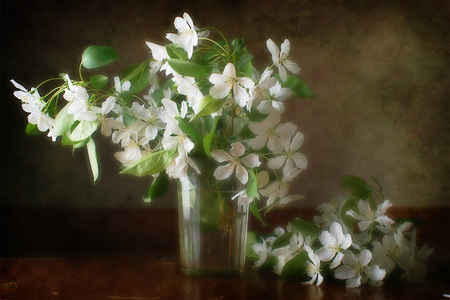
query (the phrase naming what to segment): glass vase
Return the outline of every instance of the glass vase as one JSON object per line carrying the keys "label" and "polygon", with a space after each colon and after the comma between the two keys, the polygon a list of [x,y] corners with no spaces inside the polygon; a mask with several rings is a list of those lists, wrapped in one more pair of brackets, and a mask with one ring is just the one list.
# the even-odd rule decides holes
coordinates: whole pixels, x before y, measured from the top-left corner
{"label": "glass vase", "polygon": [[202,161],[195,161],[201,171],[200,175],[194,170],[190,171],[187,178],[178,181],[179,236],[180,242],[181,267],[186,274],[193,276],[204,276],[208,277],[223,276],[235,276],[240,274],[244,271],[248,218],[248,205],[239,205],[237,199],[233,200],[232,197],[244,188],[235,176],[220,181],[216,180],[213,174],[216,166],[212,162]]}

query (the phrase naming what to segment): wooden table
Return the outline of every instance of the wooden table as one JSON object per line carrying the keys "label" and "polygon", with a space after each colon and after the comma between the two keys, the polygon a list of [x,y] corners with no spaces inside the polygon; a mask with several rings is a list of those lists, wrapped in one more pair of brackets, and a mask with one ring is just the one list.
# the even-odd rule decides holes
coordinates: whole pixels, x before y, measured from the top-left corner
{"label": "wooden table", "polygon": [[[91,210],[37,211],[2,211],[2,249],[1,267],[2,299],[378,299],[446,299],[442,295],[450,292],[448,268],[442,267],[449,259],[449,231],[445,230],[449,215],[448,209],[437,211],[421,211],[422,215],[438,220],[422,227],[419,236],[426,239],[436,250],[430,262],[430,273],[432,280],[415,285],[386,285],[378,288],[366,286],[355,289],[346,289],[343,281],[326,282],[319,288],[302,284],[297,281],[284,281],[272,273],[260,273],[248,266],[242,276],[237,278],[194,278],[184,275],[179,268],[177,222],[176,211],[171,210],[107,211]],[[312,216],[313,210],[294,211],[299,217]],[[256,222],[250,222],[253,229],[262,230]],[[284,221],[268,220],[273,224]],[[397,214],[411,213],[400,210]]]}

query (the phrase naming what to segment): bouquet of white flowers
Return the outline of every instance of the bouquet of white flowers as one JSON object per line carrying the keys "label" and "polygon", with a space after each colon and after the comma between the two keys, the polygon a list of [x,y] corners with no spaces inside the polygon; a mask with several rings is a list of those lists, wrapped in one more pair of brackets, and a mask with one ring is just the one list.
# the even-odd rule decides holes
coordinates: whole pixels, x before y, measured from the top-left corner
{"label": "bouquet of white flowers", "polygon": [[[248,52],[243,39],[235,39],[230,43],[214,28],[197,29],[189,15],[186,13],[173,21],[178,33],[170,33],[165,36],[171,43],[163,46],[147,42],[152,58],[142,63],[130,66],[119,76],[114,77],[112,86],[108,77],[101,74],[94,75],[87,80],[83,79],[83,68],[96,69],[117,61],[119,57],[115,50],[107,46],[90,46],[83,53],[79,71],[79,80],[75,80],[64,73],[58,78],[47,80],[35,88],[27,89],[11,79],[17,90],[14,95],[22,101],[22,107],[29,115],[27,133],[44,132],[55,141],[59,138],[62,145],[76,148],[87,147],[94,182],[99,175],[94,134],[98,130],[124,149],[114,155],[123,166],[122,174],[154,177],[147,199],[160,195],[169,178],[180,179],[186,177],[189,167],[200,173],[194,158],[212,159],[219,163],[213,174],[217,180],[223,180],[234,174],[244,186],[243,190],[235,196],[241,205],[263,197],[267,199],[263,206],[268,210],[277,205],[285,204],[302,196],[288,194],[288,185],[307,165],[307,159],[299,151],[304,138],[293,123],[280,123],[280,117],[284,110],[284,101],[291,95],[303,98],[315,96],[299,78],[287,73],[299,74],[300,69],[289,57],[290,43],[285,39],[280,48],[270,39],[266,42],[273,64],[259,73],[252,65],[254,57]],[[41,97],[38,90],[44,86],[58,81],[62,82]],[[211,31],[217,32],[220,40],[210,39]]]}

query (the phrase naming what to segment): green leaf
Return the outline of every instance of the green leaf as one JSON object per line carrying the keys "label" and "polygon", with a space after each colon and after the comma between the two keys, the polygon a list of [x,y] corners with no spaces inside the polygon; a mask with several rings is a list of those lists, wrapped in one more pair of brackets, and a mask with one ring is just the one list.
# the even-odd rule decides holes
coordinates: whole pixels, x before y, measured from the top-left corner
{"label": "green leaf", "polygon": [[98,121],[89,121],[83,120],[76,126],[72,132],[66,132],[67,136],[70,140],[74,142],[78,142],[86,140],[88,138],[97,130],[98,126]]}
{"label": "green leaf", "polygon": [[26,129],[26,131],[25,129],[27,135],[38,135],[42,133],[37,127],[37,125],[35,124],[28,123]]}
{"label": "green leaf", "polygon": [[362,200],[368,199],[371,194],[372,194],[372,190],[370,186],[367,184],[365,180],[359,177],[352,175],[348,175],[341,178],[341,188],[348,190],[354,196],[359,199],[364,199]]}
{"label": "green leaf", "polygon": [[289,261],[287,262],[283,268],[281,274],[281,279],[296,278],[300,278],[304,277],[306,273],[305,266],[308,259],[308,255],[306,251],[302,251],[296,255]]}
{"label": "green leaf", "polygon": [[210,76],[212,69],[212,67],[204,65],[200,65],[195,63],[190,62],[179,59],[168,59],[167,61],[170,66],[180,75],[193,77],[197,79],[204,79]]}
{"label": "green leaf", "polygon": [[82,60],[81,64],[88,69],[93,69],[101,67],[117,61],[120,59],[116,51],[112,48],[108,46],[90,46],[85,49],[82,55]]}
{"label": "green leaf", "polygon": [[200,101],[198,112],[192,119],[199,117],[207,116],[212,114],[213,113],[218,111],[222,106],[226,99],[218,100],[214,98],[210,95],[208,94],[202,98],[201,103]]}
{"label": "green leaf", "polygon": [[[215,118],[207,118],[206,121],[207,128],[211,127],[209,133],[205,135],[205,136],[203,139],[203,144],[204,150],[206,155],[212,158],[211,151],[211,147],[212,141],[214,137],[216,128],[218,122],[218,118],[217,117]],[[214,120],[213,121],[213,124],[210,124],[210,119]]]}
{"label": "green leaf", "polygon": [[108,82],[108,77],[104,75],[95,75],[91,77],[90,80],[91,85],[96,89],[101,89],[105,87]]}
{"label": "green leaf", "polygon": [[286,246],[290,244],[290,240],[294,233],[295,232],[289,232],[281,235],[274,241],[272,245],[272,249],[277,249]]}
{"label": "green leaf", "polygon": [[93,175],[93,182],[95,183],[98,178],[99,174],[98,163],[96,150],[96,146],[94,140],[91,138],[87,144],[86,146],[87,148],[88,155],[92,173]]}
{"label": "green leaf", "polygon": [[259,194],[257,188],[257,178],[254,169],[250,169],[248,172],[249,176],[249,180],[247,186],[247,196],[249,197],[253,197],[259,199]]}
{"label": "green leaf", "polygon": [[74,115],[68,114],[68,109],[71,103],[67,103],[61,110],[57,115],[55,119],[54,128],[54,135],[59,136],[63,134],[71,128],[74,122],[73,116]]}
{"label": "green leaf", "polygon": [[162,150],[155,152],[149,154],[143,157],[136,162],[127,167],[120,172],[120,174],[127,174],[136,176],[141,177],[147,176],[159,173],[166,169],[175,157],[177,153],[177,148],[172,150]]}
{"label": "green leaf", "polygon": [[257,243],[261,243],[258,240],[257,234],[254,232],[249,232],[247,233],[246,250],[246,256],[247,260],[251,261],[255,261],[259,260],[259,256],[258,255],[253,249],[253,245]]}
{"label": "green leaf", "polygon": [[257,200],[253,200],[250,204],[249,206],[250,210],[255,217],[262,225],[266,227],[269,226],[262,218],[262,217],[260,213],[257,205],[255,201]]}
{"label": "green leaf", "polygon": [[170,58],[174,59],[178,59],[187,60],[188,58],[188,54],[183,48],[179,46],[174,44],[169,44],[171,45],[166,45],[166,51]]}
{"label": "green leaf", "polygon": [[262,113],[256,109],[252,108],[253,109],[249,112],[246,110],[247,113],[246,113],[250,121],[255,122],[260,122],[266,119],[268,115]]}
{"label": "green leaf", "polygon": [[185,133],[194,140],[198,143],[202,141],[203,137],[203,135],[201,131],[196,128],[190,123],[186,121],[180,117],[176,117],[176,119],[180,128],[181,128],[184,133]]}
{"label": "green leaf", "polygon": [[125,127],[129,127],[130,126],[134,123],[135,123],[137,119],[133,116],[130,114],[128,109],[124,107],[123,112],[123,117],[122,117]]}
{"label": "green leaf", "polygon": [[158,176],[154,178],[150,187],[148,190],[148,199],[152,200],[163,196],[167,191],[169,187],[169,179],[166,173],[164,172],[160,172]]}
{"label": "green leaf", "polygon": [[295,76],[288,74],[288,78],[287,78],[286,82],[283,82],[279,76],[279,74],[274,75],[279,81],[283,87],[288,88],[290,88],[294,96],[302,98],[315,98],[316,96],[302,80]]}
{"label": "green leaf", "polygon": [[126,81],[130,81],[131,87],[129,91],[131,94],[140,92],[147,87],[149,83],[148,79],[149,75],[149,65],[147,60],[146,62],[129,66],[120,76],[122,83]]}
{"label": "green leaf", "polygon": [[254,56],[248,53],[243,53],[239,58],[236,65],[236,69],[238,73],[242,73],[246,75],[247,77],[251,77],[253,70],[252,61],[254,58]]}
{"label": "green leaf", "polygon": [[298,233],[296,232],[301,232],[304,237],[311,236],[311,237],[318,236],[320,236],[319,235],[321,231],[319,227],[313,222],[296,218],[290,222],[290,226],[291,226],[293,232]]}

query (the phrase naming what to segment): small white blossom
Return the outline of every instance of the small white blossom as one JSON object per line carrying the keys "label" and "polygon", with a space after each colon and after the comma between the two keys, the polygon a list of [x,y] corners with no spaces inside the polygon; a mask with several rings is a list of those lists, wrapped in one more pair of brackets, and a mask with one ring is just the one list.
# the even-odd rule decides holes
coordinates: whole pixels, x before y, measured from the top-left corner
{"label": "small white blossom", "polygon": [[271,39],[268,39],[266,44],[268,49],[272,56],[273,63],[279,69],[280,77],[283,81],[287,81],[287,74],[286,69],[295,74],[300,74],[300,69],[297,64],[289,60],[290,44],[289,40],[285,39],[281,46],[281,51]]}
{"label": "small white blossom", "polygon": [[177,34],[170,33],[166,35],[166,38],[175,44],[179,44],[188,54],[188,58],[192,58],[193,50],[194,46],[197,46],[198,42],[198,37],[196,29],[190,16],[186,13],[184,13],[182,18],[177,16],[174,22],[174,25],[178,32]]}
{"label": "small white blossom", "polygon": [[352,210],[346,212],[346,214],[358,220],[359,220],[358,225],[361,231],[365,231],[369,229],[371,225],[375,222],[387,228],[391,227],[394,221],[385,215],[387,209],[393,205],[389,200],[385,200],[383,203],[378,206],[375,212],[373,212],[368,201],[360,200],[358,203],[358,208],[359,214],[358,214]]}
{"label": "small white blossom", "polygon": [[304,248],[307,253],[310,260],[306,262],[306,272],[309,277],[311,277],[310,281],[304,282],[307,284],[315,284],[316,286],[320,286],[323,281],[323,277],[321,273],[320,272],[320,263],[321,261],[319,257],[312,249],[309,245],[305,244]]}
{"label": "small white blossom", "polygon": [[283,139],[289,139],[295,134],[297,129],[296,125],[289,123],[279,124],[280,120],[280,113],[275,109],[270,109],[269,113],[266,119],[260,122],[249,122],[249,127],[252,132],[257,136],[250,140],[250,147],[256,150],[262,149],[267,143],[267,148],[272,151],[276,154],[280,153],[283,149]]}
{"label": "small white blossom", "polygon": [[344,256],[342,252],[343,250],[347,250],[352,244],[352,239],[350,234],[343,234],[342,226],[338,222],[333,222],[330,227],[330,232],[326,231],[322,231],[319,237],[320,242],[322,243],[323,247],[317,250],[317,254],[322,261],[329,261],[334,258],[334,259],[330,266],[330,269],[333,269],[340,265],[342,260]]}
{"label": "small white blossom", "polygon": [[242,184],[246,184],[248,180],[248,171],[243,167],[241,163],[245,165],[249,168],[257,167],[261,164],[257,155],[252,153],[242,158],[239,158],[245,154],[245,147],[242,143],[238,142],[239,143],[233,143],[229,154],[225,151],[221,149],[217,149],[211,152],[211,154],[215,160],[221,163],[224,162],[228,162],[226,165],[220,166],[215,170],[214,175],[216,179],[221,180],[225,179],[235,172],[237,177]]}
{"label": "small white blossom", "polygon": [[379,281],[383,280],[386,274],[386,270],[380,269],[378,265],[369,266],[369,264],[372,259],[372,253],[368,250],[364,248],[357,256],[348,250],[344,253],[344,257],[342,261],[343,265],[336,269],[335,273],[335,277],[339,279],[346,279],[346,286],[349,288],[354,288],[359,286],[363,283],[370,279],[374,281]]}
{"label": "small white blossom", "polygon": [[209,91],[210,95],[216,99],[225,99],[233,90],[233,97],[237,104],[241,107],[245,107],[249,101],[250,97],[246,89],[254,86],[254,82],[250,78],[246,77],[237,77],[234,65],[232,63],[228,63],[225,67],[222,74],[214,73],[209,77],[209,81],[215,85]]}

